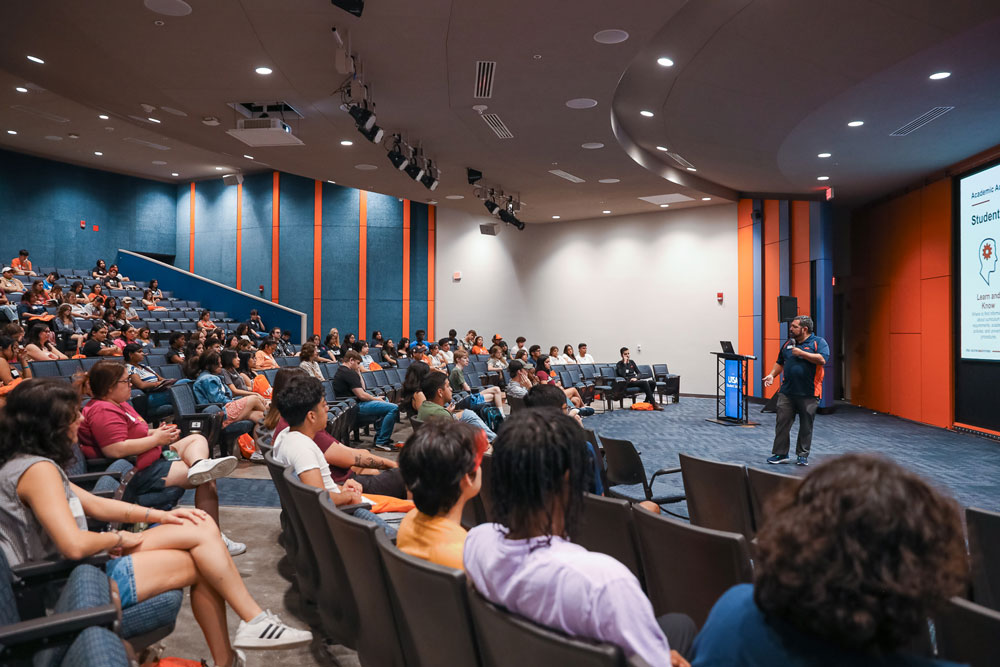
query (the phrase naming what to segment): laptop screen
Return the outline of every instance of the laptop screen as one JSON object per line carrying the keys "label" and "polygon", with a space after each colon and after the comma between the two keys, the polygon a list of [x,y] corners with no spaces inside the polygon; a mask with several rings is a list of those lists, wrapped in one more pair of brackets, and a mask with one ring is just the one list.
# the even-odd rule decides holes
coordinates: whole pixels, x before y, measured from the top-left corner
{"label": "laptop screen", "polygon": [[735,352],[731,341],[720,341],[721,346],[724,353],[729,354],[735,354]]}

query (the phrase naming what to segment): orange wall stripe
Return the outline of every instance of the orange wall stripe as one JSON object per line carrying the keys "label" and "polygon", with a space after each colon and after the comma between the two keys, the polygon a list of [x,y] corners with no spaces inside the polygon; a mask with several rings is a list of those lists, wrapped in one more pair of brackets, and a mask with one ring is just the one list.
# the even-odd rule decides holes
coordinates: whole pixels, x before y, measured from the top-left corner
{"label": "orange wall stripe", "polygon": [[313,262],[313,334],[321,334],[322,312],[322,282],[321,278],[322,272],[322,181],[316,180],[314,192],[314,219]]}
{"label": "orange wall stripe", "polygon": [[194,259],[195,237],[195,184],[193,181],[190,185],[190,209],[189,220],[190,224],[189,247],[189,272],[194,273]]}
{"label": "orange wall stripe", "polygon": [[275,171],[273,175],[272,204],[272,244],[271,253],[272,259],[271,290],[271,301],[275,303],[279,302],[279,262],[280,254],[279,243],[280,221],[280,201],[279,172]]}
{"label": "orange wall stripe", "polygon": [[241,291],[242,277],[242,185],[241,183],[237,185],[236,229],[236,289]]}
{"label": "orange wall stripe", "polygon": [[403,203],[403,240],[402,244],[403,248],[402,259],[402,328],[401,337],[409,337],[410,321],[410,229],[411,220],[410,200],[405,199]]}
{"label": "orange wall stripe", "polygon": [[436,207],[432,205],[428,205],[428,270],[427,301],[427,323],[426,327],[428,340],[435,340],[434,326],[435,314],[435,264],[436,228],[435,224],[436,218]]}
{"label": "orange wall stripe", "polygon": [[367,192],[362,190],[359,199],[359,297],[358,330],[357,339],[365,339],[366,324],[367,262]]}

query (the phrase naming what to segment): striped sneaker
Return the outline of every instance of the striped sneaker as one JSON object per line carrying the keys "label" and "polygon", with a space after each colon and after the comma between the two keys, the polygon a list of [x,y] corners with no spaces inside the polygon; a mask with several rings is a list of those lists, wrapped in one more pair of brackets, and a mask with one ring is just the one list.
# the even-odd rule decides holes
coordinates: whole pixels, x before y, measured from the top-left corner
{"label": "striped sneaker", "polygon": [[263,612],[249,622],[240,621],[233,644],[234,648],[259,649],[275,649],[308,644],[313,639],[310,631],[295,629],[283,623],[279,617],[267,610]]}

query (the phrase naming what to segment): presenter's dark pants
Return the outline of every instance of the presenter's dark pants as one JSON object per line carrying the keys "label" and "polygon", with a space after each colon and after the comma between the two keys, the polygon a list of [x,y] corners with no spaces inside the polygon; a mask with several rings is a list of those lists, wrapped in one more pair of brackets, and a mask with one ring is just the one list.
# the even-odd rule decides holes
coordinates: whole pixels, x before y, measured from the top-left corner
{"label": "presenter's dark pants", "polygon": [[790,431],[796,415],[799,415],[799,428],[796,446],[796,456],[809,457],[813,430],[813,424],[818,405],[818,398],[806,396],[790,396],[779,392],[777,404],[776,430],[771,454],[778,455],[788,455],[790,447]]}
{"label": "presenter's dark pants", "polygon": [[656,403],[654,391],[654,385],[652,380],[630,380],[627,384],[627,388],[640,388],[645,394],[645,401],[652,404]]}

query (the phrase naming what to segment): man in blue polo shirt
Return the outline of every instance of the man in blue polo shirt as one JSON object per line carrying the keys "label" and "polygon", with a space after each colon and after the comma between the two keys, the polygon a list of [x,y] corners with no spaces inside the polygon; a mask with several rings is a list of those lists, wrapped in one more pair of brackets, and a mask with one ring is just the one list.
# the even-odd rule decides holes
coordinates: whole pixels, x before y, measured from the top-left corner
{"label": "man in blue polo shirt", "polygon": [[813,334],[814,323],[810,317],[802,315],[795,318],[788,326],[790,339],[783,345],[773,368],[762,380],[765,387],[770,386],[778,375],[783,373],[777,404],[776,430],[771,455],[766,461],[772,464],[789,463],[790,429],[797,413],[799,417],[799,430],[796,445],[797,465],[808,466],[814,419],[821,394],[825,365],[829,358],[829,346],[825,340]]}

